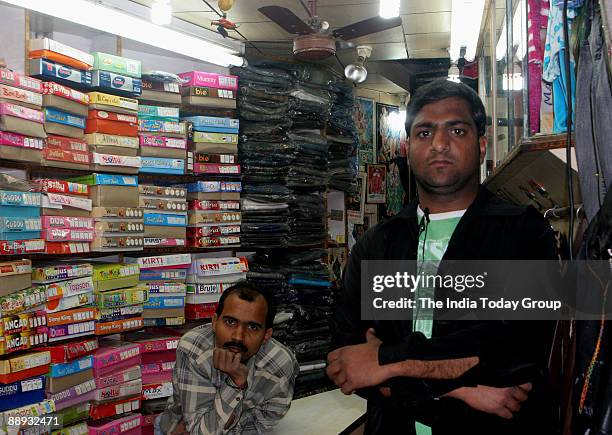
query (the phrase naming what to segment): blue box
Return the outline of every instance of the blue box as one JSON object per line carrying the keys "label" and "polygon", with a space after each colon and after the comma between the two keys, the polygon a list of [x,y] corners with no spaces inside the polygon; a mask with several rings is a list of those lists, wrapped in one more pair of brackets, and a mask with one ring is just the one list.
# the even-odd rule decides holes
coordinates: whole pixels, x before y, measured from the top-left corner
{"label": "blue box", "polygon": [[142,281],[158,281],[169,280],[184,281],[187,277],[187,270],[183,269],[163,269],[159,270],[141,270],[139,279]]}
{"label": "blue box", "polygon": [[92,174],[80,177],[71,178],[70,181],[90,185],[105,185],[128,186],[138,186],[138,176],[120,175],[104,174],[96,173],[92,173]]}
{"label": "blue box", "polygon": [[140,95],[142,92],[142,83],[141,79],[106,71],[94,70],[92,77],[92,86],[98,88],[103,91],[112,93],[115,92],[133,95]]}
{"label": "blue box", "polygon": [[41,238],[41,231],[34,231],[12,232],[4,232],[0,231],[0,240],[6,240],[13,241],[17,240],[36,239]]}
{"label": "blue box", "polygon": [[179,109],[177,108],[156,106],[142,105],[139,104],[138,109],[138,118],[144,120],[164,121],[179,122]]}
{"label": "blue box", "polygon": [[6,232],[21,233],[31,231],[38,231],[42,230],[42,226],[40,218],[29,218],[7,217],[0,217],[0,232]]}
{"label": "blue box", "polygon": [[224,192],[241,192],[241,182],[237,181],[198,181],[196,182],[187,184],[188,193],[201,192],[209,193]]}
{"label": "blue box", "polygon": [[93,368],[93,356],[89,354],[89,356],[66,363],[51,364],[49,371],[49,376],[54,378],[58,377],[62,377],[74,374],[88,369]]}
{"label": "blue box", "polygon": [[222,133],[239,133],[239,121],[238,119],[201,116],[194,116],[192,117],[185,117],[181,120],[193,123],[192,124],[192,129],[196,131]]}
{"label": "blue box", "polygon": [[40,207],[31,207],[9,206],[0,206],[0,217],[6,217],[29,218],[33,218],[40,217]]}
{"label": "blue box", "polygon": [[185,306],[185,296],[153,296],[149,295],[148,301],[144,304],[144,309],[154,309],[177,308],[181,308]]}
{"label": "blue box", "polygon": [[35,207],[40,207],[42,202],[42,196],[40,193],[30,192],[20,192],[16,191],[0,190],[0,205],[3,206]]}
{"label": "blue box", "polygon": [[147,173],[178,174],[184,174],[185,160],[183,159],[176,159],[152,157],[141,157],[141,167],[138,172]]}
{"label": "blue box", "polygon": [[86,124],[85,117],[74,115],[67,113],[51,108],[44,108],[45,118],[45,122],[50,122],[69,126],[82,129],[85,129]]}
{"label": "blue box", "polygon": [[153,213],[144,213],[144,225],[157,226],[182,227],[186,227],[187,223],[187,217],[184,215],[171,214]]}
{"label": "blue box", "polygon": [[46,379],[44,375],[8,384],[0,384],[0,412],[15,408],[17,408],[31,404],[40,402],[45,399],[45,383]]}
{"label": "blue box", "polygon": [[80,87],[90,87],[92,84],[92,76],[91,72],[77,69],[62,65],[56,64],[44,59],[32,59],[30,62],[30,75],[34,76],[38,76],[55,81],[66,84],[69,86],[80,85]]}

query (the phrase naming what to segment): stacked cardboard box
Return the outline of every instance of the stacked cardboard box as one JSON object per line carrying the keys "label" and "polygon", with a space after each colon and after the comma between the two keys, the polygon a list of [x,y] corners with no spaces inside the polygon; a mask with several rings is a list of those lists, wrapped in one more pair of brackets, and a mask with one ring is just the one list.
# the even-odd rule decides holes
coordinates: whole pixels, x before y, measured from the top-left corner
{"label": "stacked cardboard box", "polygon": [[[184,278],[163,279],[164,274],[170,275],[176,272],[186,272],[191,266],[191,254],[173,254],[167,255],[125,258],[125,261],[131,264],[138,264],[140,271],[140,285],[146,288],[148,296],[144,306],[143,316],[145,320],[145,326],[176,326],[184,324],[185,318],[185,273],[178,273]],[[159,279],[149,279],[153,277]]]}
{"label": "stacked cardboard box", "polygon": [[188,245],[194,247],[228,247],[240,245],[240,225],[241,221],[240,201],[241,181],[198,181],[188,184],[188,194],[189,204],[187,237],[188,235]]}
{"label": "stacked cardboard box", "polygon": [[38,183],[43,194],[42,201],[42,236],[46,241],[45,252],[53,254],[69,254],[90,252],[90,245],[94,237],[93,219],[89,217],[92,207],[92,202],[89,198],[89,185],[60,180],[48,179],[37,179],[33,181]]}
{"label": "stacked cardboard box", "polygon": [[143,328],[143,305],[147,298],[147,290],[145,286],[138,285],[139,277],[139,269],[138,264],[95,264],[94,269],[93,282],[94,282],[96,305],[96,318],[95,331],[96,335],[103,335],[114,334]]}
{"label": "stacked cardboard box", "polygon": [[[183,81],[181,89],[183,106],[231,109],[236,109],[236,101],[238,85],[238,76],[224,75],[199,71],[191,71],[179,74]],[[194,109],[188,109],[185,111],[191,111]]]}
{"label": "stacked cardboard box", "polygon": [[89,99],[88,95],[78,91],[53,82],[45,82],[43,85],[43,105],[45,113],[45,130],[47,134],[78,139],[84,139],[85,120],[89,103]]}
{"label": "stacked cardboard box", "polygon": [[139,109],[139,126],[142,162],[140,172],[170,174],[183,174],[185,170],[186,148],[187,128],[185,123],[179,121],[179,109],[157,106],[144,106]]}
{"label": "stacked cardboard box", "polygon": [[195,254],[192,264],[187,276],[187,289],[186,306],[185,311],[187,320],[200,320],[211,319],[214,313],[221,294],[225,289],[239,281],[246,279],[246,273],[248,270],[248,263],[246,258],[233,257],[221,258],[195,258],[204,254]]}
{"label": "stacked cardboard box", "polygon": [[181,81],[179,77],[173,74],[159,71],[143,72],[142,79],[142,93],[139,99],[146,104],[180,106],[181,102],[180,85]]}
{"label": "stacked cardboard box", "polygon": [[7,69],[0,68],[0,158],[31,162],[35,163],[41,161],[43,145],[43,140],[46,136],[43,126],[44,122],[44,114],[41,110],[43,85],[41,81],[33,78],[17,74]]}
{"label": "stacked cardboard box", "polygon": [[187,218],[187,202],[186,200],[187,192],[185,188],[169,186],[139,185],[139,204],[144,216],[144,229],[145,233],[144,244],[145,247],[166,246],[185,246]]}
{"label": "stacked cardboard box", "polygon": [[141,63],[140,61],[112,55],[100,52],[92,53],[94,60],[94,68],[92,72],[92,87],[102,92],[131,97],[139,97],[142,91],[141,72]]}
{"label": "stacked cardboard box", "polygon": [[[116,424],[127,423],[123,418],[132,416],[132,412],[140,409],[142,387],[141,374],[141,359],[140,348],[138,344],[128,343],[114,340],[104,339],[100,341],[100,348],[93,353],[94,364],[95,390],[90,413],[90,433],[101,433],[106,425],[112,428]],[[119,433],[117,432],[103,432],[107,433]]]}
{"label": "stacked cardboard box", "polygon": [[95,235],[91,247],[93,251],[126,251],[143,250],[144,236],[143,213],[138,207],[139,201],[138,180],[136,176],[104,174],[94,173],[89,175],[72,179],[72,181],[88,185],[90,189],[90,197],[92,201],[92,209],[90,214],[94,221]]}
{"label": "stacked cardboard box", "polygon": [[139,145],[137,135],[136,124],[138,112],[138,101],[130,98],[98,92],[89,92],[90,102],[87,126],[87,133],[85,137],[92,153],[92,169],[96,170],[129,174],[137,174],[141,165],[141,159],[137,156]]}
{"label": "stacked cardboard box", "polygon": [[90,71],[94,62],[93,56],[88,53],[81,51],[47,38],[30,39],[29,53],[30,61],[30,73],[46,81],[51,81],[79,89],[89,89],[92,83],[92,76]]}
{"label": "stacked cardboard box", "polygon": [[65,137],[61,136],[49,135],[44,143],[43,156],[43,164],[47,166],[64,168],[69,169],[89,170],[91,162],[91,155],[86,140]]}
{"label": "stacked cardboard box", "polygon": [[[146,422],[152,422],[159,413],[158,409],[165,404],[168,397],[173,395],[172,375],[176,359],[176,351],[181,335],[172,330],[160,328],[153,328],[146,331],[127,334],[124,339],[139,345],[142,358],[142,409]],[[153,433],[151,424],[146,424],[146,433]],[[152,408],[158,412],[150,412]]]}
{"label": "stacked cardboard box", "polygon": [[8,190],[0,190],[0,254],[12,255],[19,254],[27,254],[40,252],[44,252],[45,248],[45,243],[41,236],[41,225],[40,214],[42,197],[40,193]]}

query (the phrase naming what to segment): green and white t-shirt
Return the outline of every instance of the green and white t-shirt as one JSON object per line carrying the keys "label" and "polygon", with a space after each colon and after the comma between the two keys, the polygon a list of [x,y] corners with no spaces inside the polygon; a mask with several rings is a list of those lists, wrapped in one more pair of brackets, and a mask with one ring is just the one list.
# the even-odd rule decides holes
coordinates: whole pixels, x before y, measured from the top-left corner
{"label": "green and white t-shirt", "polygon": [[[417,258],[417,264],[419,273],[432,274],[436,274],[439,264],[445,253],[451,238],[459,221],[464,214],[465,210],[456,211],[429,215],[429,222],[424,230],[420,231]],[[413,312],[413,331],[417,331],[423,333],[427,338],[431,338],[433,327],[433,310],[420,308],[418,303]],[[435,288],[419,287],[416,290],[416,298],[429,296],[433,297],[435,292]],[[415,425],[417,435],[432,435],[431,428],[418,422]],[[419,223],[425,215],[419,206],[417,212]]]}

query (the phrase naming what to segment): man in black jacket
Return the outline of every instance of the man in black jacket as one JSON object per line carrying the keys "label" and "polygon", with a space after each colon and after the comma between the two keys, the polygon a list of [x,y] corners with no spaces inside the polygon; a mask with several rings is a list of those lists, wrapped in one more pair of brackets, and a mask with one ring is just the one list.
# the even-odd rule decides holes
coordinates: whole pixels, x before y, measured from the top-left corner
{"label": "man in black jacket", "polygon": [[393,434],[444,435],[448,434],[543,435],[555,433],[554,409],[546,388],[546,368],[553,327],[552,322],[503,322],[420,320],[364,322],[360,319],[361,260],[401,260],[434,261],[441,265],[446,260],[550,260],[556,258],[552,228],[534,208],[509,205],[479,185],[479,165],[483,162],[487,141],[485,134],[485,110],[477,94],[465,85],[442,80],[431,83],[417,90],[407,108],[406,129],[409,138],[408,159],[417,183],[418,201],[406,207],[401,213],[369,230],[352,249],[336,314],[335,341],[338,348],[328,356],[328,374],[346,395],[357,391],[368,399],[367,434]]}

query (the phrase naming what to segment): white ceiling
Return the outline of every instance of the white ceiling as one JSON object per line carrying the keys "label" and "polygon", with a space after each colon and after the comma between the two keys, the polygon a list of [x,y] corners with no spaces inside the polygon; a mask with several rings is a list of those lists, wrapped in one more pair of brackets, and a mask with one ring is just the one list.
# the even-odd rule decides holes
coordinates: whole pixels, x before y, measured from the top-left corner
{"label": "white ceiling", "polygon": [[[371,45],[373,49],[371,61],[417,58],[448,57],[447,51],[450,41],[451,0],[402,0],[400,10],[403,26],[355,39],[354,43]],[[269,20],[256,9],[263,6],[274,5],[286,7],[305,21],[309,16],[298,0],[236,0],[227,18],[237,23],[242,34],[257,45],[257,41],[267,41],[262,47],[269,48],[270,42],[289,43],[293,38],[277,25]],[[337,28],[378,15],[379,0],[317,0],[316,5],[317,15],[329,22],[332,28]],[[202,0],[171,0],[175,17],[185,20],[212,30],[211,21],[219,18]],[[133,0],[138,3],[149,6],[153,0]],[[217,10],[217,0],[207,0]],[[303,0],[307,5],[310,0]]]}

